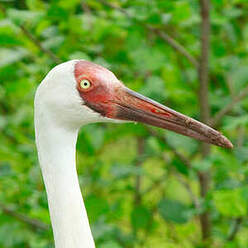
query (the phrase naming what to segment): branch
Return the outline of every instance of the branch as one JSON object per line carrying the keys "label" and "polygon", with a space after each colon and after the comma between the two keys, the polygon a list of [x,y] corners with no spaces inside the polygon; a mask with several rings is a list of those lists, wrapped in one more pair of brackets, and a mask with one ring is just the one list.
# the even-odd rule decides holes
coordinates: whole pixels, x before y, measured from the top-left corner
{"label": "branch", "polygon": [[201,53],[198,74],[200,84],[199,93],[200,111],[201,121],[205,123],[208,123],[210,114],[208,96],[208,84],[209,80],[208,76],[209,72],[208,67],[209,45],[210,24],[209,17],[209,0],[200,0],[201,10],[201,16],[202,20],[201,27]]}
{"label": "branch", "polygon": [[187,58],[189,62],[193,64],[194,66],[198,68],[198,63],[197,61],[180,43],[164,32],[157,28],[155,28],[148,24],[141,22],[132,16],[124,9],[109,2],[105,0],[98,0],[101,2],[106,6],[115,9],[120,12],[127,16],[130,20],[134,20],[135,21],[140,25],[144,27],[155,34],[157,34],[161,39],[165,41],[174,49],[181,54]]}
{"label": "branch", "polygon": [[242,148],[245,138],[245,134],[246,134],[245,130],[245,126],[241,125],[240,125],[237,130],[238,131],[237,138],[237,143],[236,147],[240,148],[241,146]]}
{"label": "branch", "polygon": [[[145,141],[143,137],[138,137],[137,140],[137,145],[138,159],[135,165],[136,167],[140,167],[142,164],[142,160],[138,158],[141,158],[144,152],[144,149]],[[141,176],[139,175],[137,175],[135,179],[135,190],[134,201],[135,205],[139,205],[141,202],[141,194],[140,190],[141,186]]]}
{"label": "branch", "polygon": [[0,204],[0,209],[1,209],[4,214],[5,212],[5,214],[13,217],[19,221],[29,225],[30,226],[35,229],[46,230],[44,231],[49,230],[49,225],[46,224],[39,221],[35,219],[33,219],[17,212],[6,206],[4,206],[1,202]]}
{"label": "branch", "polygon": [[176,176],[179,182],[184,186],[188,193],[196,209],[199,210],[200,208],[200,203],[198,199],[191,188],[190,184],[185,180],[182,177],[182,176],[177,173],[175,173]]}
{"label": "branch", "polygon": [[190,63],[192,63],[197,69],[199,65],[199,64],[197,60],[183,47],[180,43],[164,32],[147,24],[148,25],[145,25],[149,30],[155,33],[162,39],[167,42],[170,46],[183,55],[188,59]]}
{"label": "branch", "polygon": [[[230,228],[229,233],[227,239],[229,241],[235,240],[234,239],[236,235],[240,229],[241,225],[243,221],[242,217],[239,217],[235,219],[233,224]],[[243,146],[245,130],[244,126],[240,126],[238,130],[238,136],[237,143],[237,147],[241,147]]]}
{"label": "branch", "polygon": [[62,60],[58,57],[50,50],[44,47],[38,39],[28,30],[26,28],[24,25],[20,24],[19,26],[25,36],[34,44],[44,53],[48,55],[54,62],[58,64],[62,62]]}
{"label": "branch", "polygon": [[88,13],[86,14],[91,14],[91,11],[88,5],[88,4],[83,1],[82,1],[81,5],[83,12]]}
{"label": "branch", "polygon": [[0,5],[0,10],[3,14],[5,16],[6,15],[6,11],[3,5],[1,3]]}
{"label": "branch", "polygon": [[124,9],[114,4],[113,4],[106,0],[99,0],[99,2],[100,2],[106,6],[110,8],[114,9],[122,13],[128,17],[130,19],[134,20],[134,17],[131,16],[126,9]]}
{"label": "branch", "polygon": [[[57,62],[57,64],[62,62],[62,60],[58,57],[50,50],[44,47],[43,46],[39,40],[22,24],[19,24],[18,26],[26,37],[34,44],[43,52],[49,56],[56,64]],[[6,16],[6,10],[2,4],[0,4],[0,11],[4,14],[2,15]]]}
{"label": "branch", "polygon": [[233,109],[234,106],[241,101],[246,97],[248,96],[248,86],[244,88],[238,95],[233,98],[233,100],[218,112],[215,115],[210,122],[211,126],[215,126],[218,125],[222,118],[224,116]]}
{"label": "branch", "polygon": [[[199,91],[200,114],[202,122],[207,123],[209,122],[210,110],[208,98],[209,69],[208,68],[209,45],[210,25],[209,13],[210,9],[210,0],[200,0],[201,18],[201,51],[200,62],[198,70],[198,76],[200,84]],[[209,239],[211,232],[211,226],[210,215],[208,211],[206,211],[199,215],[202,235],[202,241]],[[207,171],[205,172],[198,172],[198,177],[200,185],[200,195],[204,200],[209,190],[211,177],[209,172]],[[210,150],[210,146],[205,143],[201,143],[201,153],[204,158],[209,154]]]}

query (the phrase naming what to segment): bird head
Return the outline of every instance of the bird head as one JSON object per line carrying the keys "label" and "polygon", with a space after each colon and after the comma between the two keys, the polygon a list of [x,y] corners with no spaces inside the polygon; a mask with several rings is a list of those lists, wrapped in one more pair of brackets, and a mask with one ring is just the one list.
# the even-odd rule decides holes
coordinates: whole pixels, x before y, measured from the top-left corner
{"label": "bird head", "polygon": [[38,88],[35,99],[35,105],[39,107],[41,114],[49,115],[52,120],[61,126],[77,128],[85,124],[97,122],[123,122],[127,121],[138,122],[170,130],[183,135],[208,143],[227,148],[232,148],[231,142],[220,133],[204,124],[178,112],[127,88],[111,71],[101,66],[85,60],[74,60],[60,64],[52,69],[47,75]]}

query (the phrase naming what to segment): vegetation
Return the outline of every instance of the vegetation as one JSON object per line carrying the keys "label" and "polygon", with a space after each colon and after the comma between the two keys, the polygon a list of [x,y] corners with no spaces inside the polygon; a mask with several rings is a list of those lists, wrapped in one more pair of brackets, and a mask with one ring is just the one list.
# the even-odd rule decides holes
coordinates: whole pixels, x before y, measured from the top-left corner
{"label": "vegetation", "polygon": [[248,134],[248,68],[248,2],[244,0],[211,0],[177,0],[173,1],[119,0],[54,0],[50,1],[32,0],[0,0],[0,192],[0,247],[30,247],[34,248],[53,247],[53,239],[47,207],[47,201],[36,153],[33,122],[33,99],[36,87],[49,70],[58,63],[76,58],[86,59],[108,67],[129,87],[181,112],[207,123],[221,131],[233,142],[235,149],[229,150],[204,144],[170,132],[137,124],[96,124],[83,127],[77,145],[77,160],[80,183],[97,247],[104,248],[160,247],[175,248],[207,247],[246,248],[248,243],[248,221],[247,217],[248,197]]}

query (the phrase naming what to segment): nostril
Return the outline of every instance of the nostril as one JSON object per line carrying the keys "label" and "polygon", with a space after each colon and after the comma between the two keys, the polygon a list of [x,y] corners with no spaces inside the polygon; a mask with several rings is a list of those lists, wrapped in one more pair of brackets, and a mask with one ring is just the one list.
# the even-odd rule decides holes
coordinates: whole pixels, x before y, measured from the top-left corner
{"label": "nostril", "polygon": [[162,112],[157,109],[152,109],[151,111],[154,113],[160,113]]}
{"label": "nostril", "polygon": [[171,114],[159,109],[155,108],[151,109],[151,112],[157,114],[163,115],[169,117],[171,117]]}

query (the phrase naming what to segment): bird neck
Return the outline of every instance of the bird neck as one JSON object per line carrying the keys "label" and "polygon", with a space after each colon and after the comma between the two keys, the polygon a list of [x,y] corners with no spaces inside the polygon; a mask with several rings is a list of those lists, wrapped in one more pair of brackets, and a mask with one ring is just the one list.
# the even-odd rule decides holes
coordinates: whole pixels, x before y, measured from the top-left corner
{"label": "bird neck", "polygon": [[45,115],[40,115],[36,110],[35,117],[36,141],[38,151],[38,155],[48,198],[48,202],[55,243],[55,248],[93,248],[95,247],[89,224],[87,215],[80,189],[76,170],[75,155],[78,130],[58,127]]}

